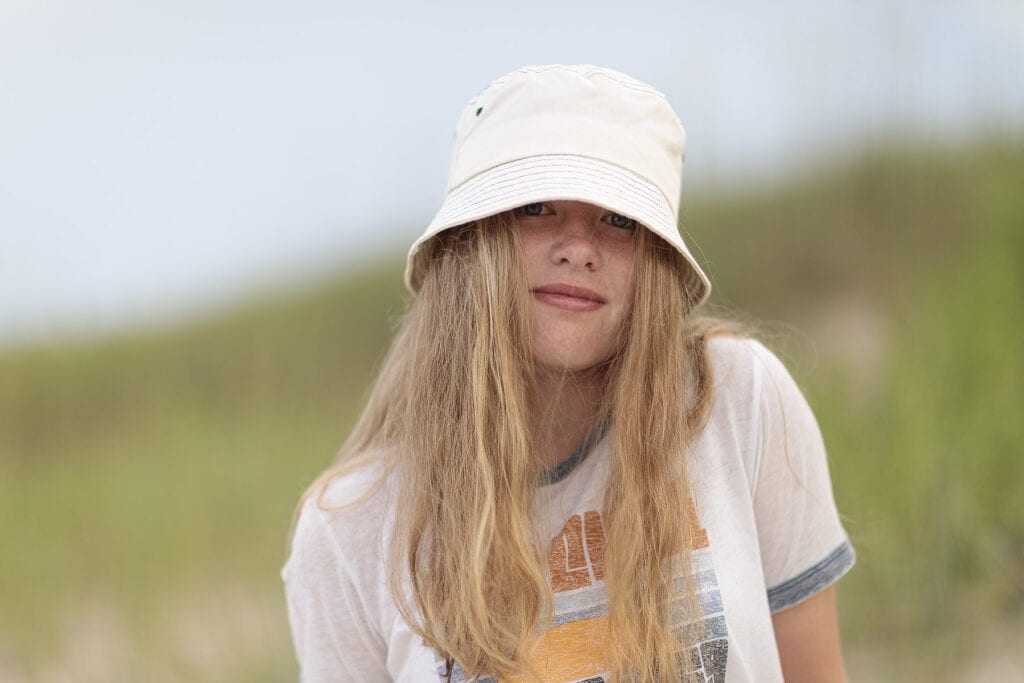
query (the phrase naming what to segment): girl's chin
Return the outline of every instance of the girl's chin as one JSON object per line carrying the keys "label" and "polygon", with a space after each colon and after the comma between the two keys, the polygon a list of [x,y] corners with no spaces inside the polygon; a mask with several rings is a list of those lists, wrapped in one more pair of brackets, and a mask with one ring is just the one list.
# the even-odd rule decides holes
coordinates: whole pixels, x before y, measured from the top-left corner
{"label": "girl's chin", "polygon": [[533,328],[546,330],[534,344],[534,359],[538,366],[560,372],[582,372],[600,365],[610,357],[613,351],[612,345],[614,334],[599,328],[591,327],[557,325],[547,324]]}
{"label": "girl's chin", "polygon": [[594,371],[607,360],[609,354],[577,354],[569,355],[545,353],[539,353],[534,356],[535,364],[539,371],[555,374],[583,374]]}

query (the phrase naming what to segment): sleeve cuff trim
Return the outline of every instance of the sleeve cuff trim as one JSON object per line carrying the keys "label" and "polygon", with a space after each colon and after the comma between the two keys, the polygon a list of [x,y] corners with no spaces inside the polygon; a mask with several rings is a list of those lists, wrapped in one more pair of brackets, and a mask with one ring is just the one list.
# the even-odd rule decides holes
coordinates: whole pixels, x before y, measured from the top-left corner
{"label": "sleeve cuff trim", "polygon": [[845,540],[826,557],[805,571],[777,586],[768,589],[767,594],[771,613],[775,613],[793,606],[824,589],[844,575],[855,564],[855,553],[849,541]]}

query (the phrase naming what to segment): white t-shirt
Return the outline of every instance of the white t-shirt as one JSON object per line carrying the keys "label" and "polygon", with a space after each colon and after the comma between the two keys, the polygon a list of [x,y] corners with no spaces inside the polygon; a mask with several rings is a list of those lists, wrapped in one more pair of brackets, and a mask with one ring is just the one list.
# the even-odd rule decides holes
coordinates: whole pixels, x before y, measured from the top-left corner
{"label": "white t-shirt", "polygon": [[[705,682],[782,681],[771,613],[790,607],[830,585],[852,567],[855,555],[836,513],[822,438],[812,411],[782,363],[758,341],[716,337],[710,343],[715,392],[710,417],[688,462],[700,529],[692,559],[704,621],[704,640],[690,653]],[[334,681],[433,683],[443,680],[444,663],[408,628],[393,604],[384,563],[392,504],[383,491],[340,510],[325,511],[307,502],[297,525],[291,554],[282,571],[293,635],[304,683]],[[607,596],[603,579],[604,537],[601,514],[611,439],[606,435],[585,458],[561,478],[540,488],[537,514],[541,532],[553,540],[549,563],[555,616],[537,651],[535,662],[547,681],[562,683],[609,683],[601,641],[607,627]],[[378,475],[366,469],[343,476],[330,485],[325,501],[332,506],[356,501]],[[457,666],[452,681],[469,680]]]}

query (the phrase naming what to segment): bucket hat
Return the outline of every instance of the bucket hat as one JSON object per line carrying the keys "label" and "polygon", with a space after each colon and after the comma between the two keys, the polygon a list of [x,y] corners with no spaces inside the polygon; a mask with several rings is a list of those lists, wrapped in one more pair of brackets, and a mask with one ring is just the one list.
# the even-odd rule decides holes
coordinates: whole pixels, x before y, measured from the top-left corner
{"label": "bucket hat", "polygon": [[558,200],[585,201],[633,219],[672,246],[687,263],[684,285],[693,307],[705,302],[710,292],[710,283],[683,240],[677,224],[686,133],[665,96],[654,88],[623,73],[592,65],[546,65],[524,67],[498,78],[465,106],[459,119],[444,202],[422,236],[410,247],[404,280],[412,293],[418,291],[428,264],[422,245],[444,230],[533,203]]}

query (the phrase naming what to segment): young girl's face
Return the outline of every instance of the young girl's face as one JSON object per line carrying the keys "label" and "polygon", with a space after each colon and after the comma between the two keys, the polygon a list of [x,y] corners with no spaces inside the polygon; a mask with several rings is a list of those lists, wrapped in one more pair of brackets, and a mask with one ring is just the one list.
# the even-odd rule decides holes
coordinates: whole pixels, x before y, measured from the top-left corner
{"label": "young girl's face", "polygon": [[578,201],[550,201],[523,206],[514,211],[524,255],[530,289],[534,355],[539,366],[556,370],[583,371],[607,360],[613,352],[618,334],[631,307],[634,284],[634,232],[642,228],[633,220],[591,204]]}

